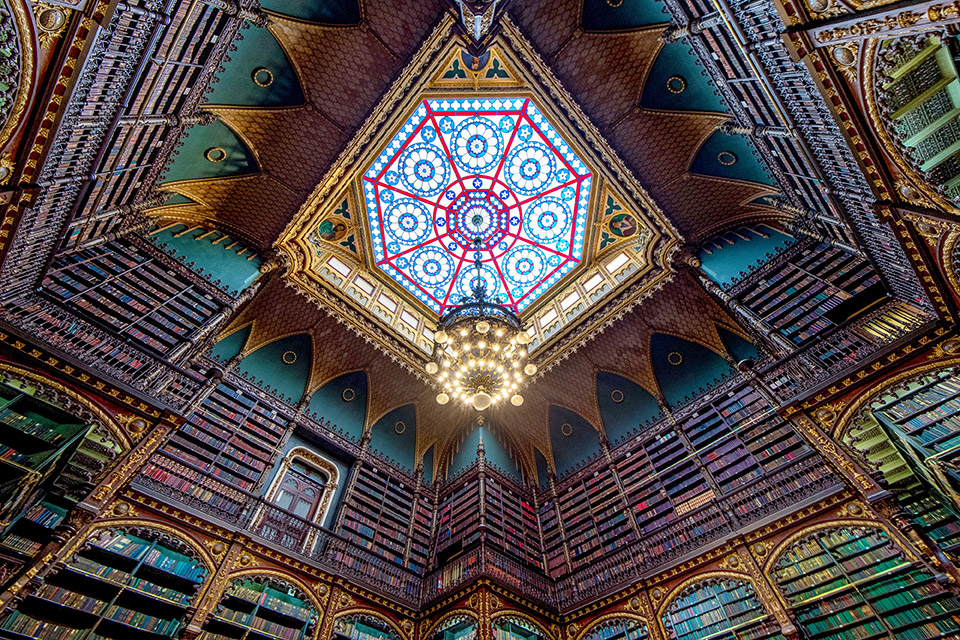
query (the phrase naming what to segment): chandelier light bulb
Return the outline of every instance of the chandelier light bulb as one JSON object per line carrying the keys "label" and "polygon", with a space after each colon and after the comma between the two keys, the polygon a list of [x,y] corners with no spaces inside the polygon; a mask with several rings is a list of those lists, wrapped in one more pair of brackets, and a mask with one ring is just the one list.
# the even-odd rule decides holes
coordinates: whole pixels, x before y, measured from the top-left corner
{"label": "chandelier light bulb", "polygon": [[449,396],[445,393],[441,393],[436,396],[436,400],[438,404],[443,405],[447,404],[449,401]]}
{"label": "chandelier light bulb", "polygon": [[485,334],[489,331],[491,327],[488,321],[481,321],[476,324],[476,328],[477,332],[481,334]]}
{"label": "chandelier light bulb", "polygon": [[485,349],[486,347],[486,342],[482,340],[478,342],[477,347],[480,349]]}
{"label": "chandelier light bulb", "polygon": [[524,368],[524,373],[529,376],[535,375],[538,369],[536,365],[532,363],[527,363]]}
{"label": "chandelier light bulb", "polygon": [[514,394],[511,398],[511,404],[518,407],[523,404],[524,400],[523,396],[519,394]]}
{"label": "chandelier light bulb", "polygon": [[517,336],[517,342],[522,345],[528,344],[530,342],[531,338],[529,334],[525,332],[520,332]]}
{"label": "chandelier light bulb", "polygon": [[492,403],[492,399],[485,391],[481,391],[475,394],[471,399],[471,403],[474,408],[479,411],[482,411],[488,408]]}
{"label": "chandelier light bulb", "polygon": [[445,344],[448,340],[449,336],[446,332],[441,330],[434,334],[434,339],[437,344]]}
{"label": "chandelier light bulb", "polygon": [[425,371],[429,374],[436,374],[439,369],[438,363],[430,361],[425,366]]}

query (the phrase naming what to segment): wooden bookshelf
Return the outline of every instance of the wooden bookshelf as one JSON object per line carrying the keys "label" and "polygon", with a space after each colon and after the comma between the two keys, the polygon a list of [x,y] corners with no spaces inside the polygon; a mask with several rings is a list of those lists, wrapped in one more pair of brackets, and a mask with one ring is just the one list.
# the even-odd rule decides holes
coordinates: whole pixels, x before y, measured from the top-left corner
{"label": "wooden bookshelf", "polygon": [[543,557],[536,513],[532,504],[532,497],[511,482],[487,469],[485,476],[485,504],[486,540],[521,562],[537,569],[542,569]]}
{"label": "wooden bookshelf", "polygon": [[493,640],[549,640],[541,631],[527,620],[513,616],[497,618],[492,625],[492,636]]}
{"label": "wooden bookshelf", "polygon": [[662,619],[669,638],[677,640],[783,640],[779,625],[772,616],[768,614],[750,583],[742,580],[726,579],[709,579],[689,587],[670,603]]}
{"label": "wooden bookshelf", "polygon": [[[880,277],[867,260],[827,244],[802,246],[793,252],[789,261],[762,271],[757,277],[749,279],[750,286],[738,296],[743,304],[791,341],[800,346],[824,330],[837,325],[863,307],[854,303],[840,309],[842,304],[881,282]],[[874,289],[866,297],[874,298],[877,294]]]}
{"label": "wooden bookshelf", "polygon": [[51,539],[53,529],[63,520],[76,501],[85,496],[64,492],[69,482],[68,464],[91,429],[57,407],[7,385],[0,385],[0,521],[5,523],[0,530],[0,552],[22,558],[31,558]]}
{"label": "wooden bookshelf", "polygon": [[222,308],[210,295],[208,288],[200,286],[186,275],[188,271],[169,268],[129,240],[117,240],[101,246],[65,255],[57,260],[43,281],[43,290],[57,302],[119,335],[125,335],[158,354],[167,354],[188,339]]}
{"label": "wooden bookshelf", "polygon": [[206,570],[196,558],[170,546],[168,541],[119,531],[104,531],[87,541],[76,555],[63,565],[15,611],[10,612],[0,623],[0,636],[13,639],[64,640],[76,638],[110,638],[125,640],[135,635],[146,640],[177,637],[197,589],[206,576]]}
{"label": "wooden bookshelf", "polygon": [[222,639],[241,640],[304,640],[312,636],[313,630],[318,620],[318,614],[306,595],[291,585],[275,579],[260,580],[245,578],[233,581],[228,585],[218,606],[206,620],[201,638],[208,640]]}
{"label": "wooden bookshelf", "polygon": [[287,418],[261,400],[245,393],[238,387],[226,382],[216,388],[197,410],[188,417],[187,423],[173,434],[142,470],[142,475],[200,503],[227,514],[235,515],[241,512],[247,500],[245,492],[252,492],[260,487],[263,477],[276,459],[287,424]]}
{"label": "wooden bookshelf", "polygon": [[360,615],[341,617],[336,621],[333,631],[333,638],[340,640],[399,640],[398,634],[386,623],[370,616]]}
{"label": "wooden bookshelf", "polygon": [[[557,580],[569,574],[565,559],[569,557],[573,574],[578,575],[575,588],[590,589],[597,580],[585,570],[597,561],[614,555],[626,547],[639,543],[649,557],[669,555],[676,547],[690,544],[713,531],[721,531],[725,521],[717,509],[718,501],[730,500],[729,506],[724,506],[746,522],[759,518],[773,501],[782,499],[785,492],[802,490],[809,479],[804,475],[784,480],[783,473],[793,463],[817,456],[789,423],[780,418],[762,397],[742,381],[732,380],[674,412],[674,421],[663,421],[618,446],[611,454],[619,485],[604,462],[595,463],[557,482],[554,497],[549,489],[538,494],[546,573]],[[632,510],[640,540],[628,517]]]}
{"label": "wooden bookshelf", "polygon": [[819,531],[800,540],[782,555],[775,566],[773,577],[792,608],[806,636],[810,639],[848,637],[862,640],[892,636],[905,640],[922,640],[954,636],[960,632],[960,602],[929,574],[906,559],[885,532],[876,529],[839,527]]}
{"label": "wooden bookshelf", "polygon": [[432,505],[424,495],[417,498],[415,491],[415,481],[405,481],[399,475],[377,466],[372,461],[362,460],[359,464],[353,491],[344,499],[339,533],[352,542],[413,571],[422,573],[429,563],[430,541],[433,512]]}
{"label": "wooden bookshelf", "polygon": [[633,619],[614,619],[606,621],[595,626],[585,635],[584,640],[647,640],[649,636],[646,625],[643,623]]}

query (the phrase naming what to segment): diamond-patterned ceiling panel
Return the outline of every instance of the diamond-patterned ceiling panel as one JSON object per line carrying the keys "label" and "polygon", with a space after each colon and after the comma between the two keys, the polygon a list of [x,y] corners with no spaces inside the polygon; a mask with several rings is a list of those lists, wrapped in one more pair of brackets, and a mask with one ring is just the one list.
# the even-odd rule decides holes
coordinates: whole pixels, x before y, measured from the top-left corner
{"label": "diamond-patterned ceiling panel", "polygon": [[[520,313],[581,262],[593,174],[529,98],[498,98],[494,99],[427,99],[420,103],[364,174],[363,180],[375,265],[433,310],[441,314],[466,299],[482,277],[488,294]],[[477,258],[482,265],[479,274],[474,264]]]}

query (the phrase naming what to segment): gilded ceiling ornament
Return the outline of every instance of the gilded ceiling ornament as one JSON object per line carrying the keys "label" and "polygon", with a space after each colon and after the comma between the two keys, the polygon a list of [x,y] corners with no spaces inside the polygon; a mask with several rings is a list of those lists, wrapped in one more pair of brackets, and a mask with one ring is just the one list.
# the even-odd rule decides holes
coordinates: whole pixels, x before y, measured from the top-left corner
{"label": "gilded ceiling ornament", "polygon": [[402,435],[406,430],[406,426],[405,422],[401,421],[397,421],[394,426],[395,433]]}
{"label": "gilded ceiling ornament", "polygon": [[40,2],[35,5],[33,10],[35,15],[38,32],[38,41],[42,48],[49,48],[54,41],[59,38],[66,28],[68,23],[68,11],[63,8],[44,2]]}
{"label": "gilded ceiling ornament", "polygon": [[351,402],[355,399],[356,393],[354,389],[350,388],[346,388],[341,392],[341,397],[344,402]]}
{"label": "gilded ceiling ornament", "polygon": [[738,161],[737,155],[732,152],[728,151],[722,151],[718,154],[717,159],[719,163],[725,166],[730,166],[734,164]]}
{"label": "gilded ceiling ornament", "polygon": [[683,361],[683,356],[679,352],[670,352],[667,356],[667,362],[671,365],[675,366],[679,366]]}
{"label": "gilded ceiling ornament", "polygon": [[721,569],[728,569],[739,570],[741,561],[738,555],[734,554],[723,559],[718,565]]}
{"label": "gilded ceiling ornament", "polygon": [[293,351],[288,350],[282,354],[281,358],[283,363],[287,365],[293,365],[297,360],[297,354]]}
{"label": "gilded ceiling ornament", "polygon": [[134,517],[138,515],[138,512],[132,504],[124,501],[116,501],[106,510],[110,517],[120,518],[118,517]]}
{"label": "gilded ceiling ornament", "polygon": [[837,512],[840,517],[868,517],[863,506],[860,502],[853,501],[846,504]]}
{"label": "gilded ceiling ornament", "polygon": [[834,65],[843,75],[848,82],[853,83],[857,82],[858,72],[857,62],[859,57],[859,43],[852,42],[841,45],[832,45],[827,47],[830,59],[833,61]]}
{"label": "gilded ceiling ornament", "polygon": [[144,419],[138,416],[130,414],[116,414],[116,421],[122,425],[128,433],[136,439],[143,435],[146,431],[150,429],[153,425]]}
{"label": "gilded ceiling ornament", "polygon": [[650,592],[651,597],[654,602],[658,602],[662,599],[664,595],[663,590],[659,587],[654,587]]}
{"label": "gilded ceiling ornament", "polygon": [[954,355],[958,352],[960,352],[960,337],[952,337],[935,345],[928,357],[930,359],[938,359]]}
{"label": "gilded ceiling ornament", "polygon": [[622,390],[618,389],[614,389],[611,393],[610,397],[613,402],[618,404],[623,402],[624,398],[624,394]]}
{"label": "gilded ceiling ornament", "polygon": [[751,552],[758,558],[762,559],[766,557],[769,552],[769,547],[764,543],[760,542],[755,544],[751,548]]}
{"label": "gilded ceiling ornament", "polygon": [[228,545],[222,541],[218,540],[204,540],[204,545],[213,557],[218,563],[222,561],[228,550]]}
{"label": "gilded ceiling ornament", "polygon": [[666,87],[669,92],[675,94],[680,94],[686,89],[687,85],[686,79],[682,76],[678,75],[673,75],[666,81]]}
{"label": "gilded ceiling ornament", "polygon": [[837,402],[839,403],[828,404],[818,408],[813,415],[814,419],[822,426],[828,428],[834,424],[840,411],[844,408],[845,404],[842,402]]}
{"label": "gilded ceiling ornament", "polygon": [[0,185],[8,185],[12,177],[15,167],[11,153],[5,153],[0,156]]}
{"label": "gilded ceiling ornament", "polygon": [[569,437],[572,435],[573,431],[572,425],[569,423],[563,423],[560,428],[562,435]]}
{"label": "gilded ceiling ornament", "polygon": [[274,82],[274,74],[268,69],[264,67],[257,67],[252,73],[252,79],[254,83],[261,87],[268,87]]}
{"label": "gilded ceiling ornament", "polygon": [[209,161],[215,163],[219,163],[226,159],[227,155],[226,151],[220,147],[211,147],[204,152],[204,157]]}

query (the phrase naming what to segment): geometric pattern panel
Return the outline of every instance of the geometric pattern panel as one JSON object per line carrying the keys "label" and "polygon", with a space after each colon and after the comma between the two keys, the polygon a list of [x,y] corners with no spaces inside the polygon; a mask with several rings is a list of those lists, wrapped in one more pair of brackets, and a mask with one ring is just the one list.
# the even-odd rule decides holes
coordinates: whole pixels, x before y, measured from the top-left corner
{"label": "geometric pattern panel", "polygon": [[[481,278],[488,294],[519,314],[582,261],[592,173],[528,97],[475,99],[424,99],[368,168],[363,180],[375,265],[439,315],[469,298]],[[479,275],[474,263],[478,258],[481,264]]]}

